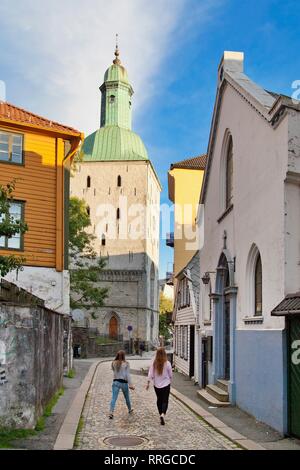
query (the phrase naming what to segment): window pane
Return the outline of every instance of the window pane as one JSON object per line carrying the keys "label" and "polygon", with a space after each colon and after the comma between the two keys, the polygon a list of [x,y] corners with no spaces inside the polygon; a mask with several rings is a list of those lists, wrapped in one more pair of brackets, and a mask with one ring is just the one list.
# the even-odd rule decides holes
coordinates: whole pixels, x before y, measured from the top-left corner
{"label": "window pane", "polygon": [[21,216],[21,210],[22,212],[21,205],[22,204],[16,203],[11,203],[10,206],[10,214],[14,219],[15,221],[20,220]]}
{"label": "window pane", "polygon": [[259,256],[256,262],[255,273],[255,315],[261,315],[262,313],[262,270],[261,257]]}
{"label": "window pane", "polygon": [[8,239],[8,248],[19,249],[21,246],[21,238],[19,234],[16,234],[16,235]]}
{"label": "window pane", "polygon": [[13,135],[13,144],[16,144],[21,145],[22,143],[22,136],[20,135],[15,135],[17,134]]}
{"label": "window pane", "polygon": [[0,142],[0,151],[8,152],[8,145],[9,144],[5,143]]}
{"label": "window pane", "polygon": [[4,143],[0,143],[0,160],[4,161],[8,161],[9,159],[9,148],[8,144]]}
{"label": "window pane", "polygon": [[12,155],[11,161],[15,163],[22,163],[22,152],[13,152]]}
{"label": "window pane", "polygon": [[5,247],[5,237],[3,236],[1,237],[0,238],[0,247]]}
{"label": "window pane", "polygon": [[1,133],[0,134],[0,142],[8,143],[9,138],[9,134]]}
{"label": "window pane", "polygon": [[232,147],[232,139],[230,136],[230,141],[228,145],[227,155],[226,168],[226,209],[231,203],[233,188],[233,168]]}

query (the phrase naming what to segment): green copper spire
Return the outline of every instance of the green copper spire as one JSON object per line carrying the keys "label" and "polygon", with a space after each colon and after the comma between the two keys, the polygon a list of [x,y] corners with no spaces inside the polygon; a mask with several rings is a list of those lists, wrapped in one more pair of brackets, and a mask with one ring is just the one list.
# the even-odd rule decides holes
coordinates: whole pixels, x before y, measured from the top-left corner
{"label": "green copper spire", "polygon": [[115,58],[112,65],[106,70],[104,77],[104,82],[100,88],[102,94],[101,103],[101,127],[110,126],[118,126],[127,129],[131,129],[131,97],[133,94],[133,90],[129,82],[127,71],[120,62],[118,44],[116,44],[115,54]]}
{"label": "green copper spire", "polygon": [[93,133],[86,137],[82,149],[82,155],[83,161],[143,161],[148,160],[148,156],[147,151],[140,137],[131,130],[131,98],[133,91],[129,81],[126,69],[122,65],[119,56],[118,43],[115,50],[115,58],[112,65],[106,70],[104,77],[104,82],[100,88],[102,94],[101,109],[101,127]]}

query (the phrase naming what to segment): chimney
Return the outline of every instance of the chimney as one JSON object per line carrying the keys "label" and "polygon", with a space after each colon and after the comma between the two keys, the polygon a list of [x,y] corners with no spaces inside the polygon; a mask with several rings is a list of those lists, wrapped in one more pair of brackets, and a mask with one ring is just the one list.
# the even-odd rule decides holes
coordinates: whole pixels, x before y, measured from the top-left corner
{"label": "chimney", "polygon": [[228,71],[229,72],[243,72],[244,53],[242,52],[228,51],[224,51],[223,56],[220,62],[218,69],[218,77],[219,85],[223,80],[224,72]]}

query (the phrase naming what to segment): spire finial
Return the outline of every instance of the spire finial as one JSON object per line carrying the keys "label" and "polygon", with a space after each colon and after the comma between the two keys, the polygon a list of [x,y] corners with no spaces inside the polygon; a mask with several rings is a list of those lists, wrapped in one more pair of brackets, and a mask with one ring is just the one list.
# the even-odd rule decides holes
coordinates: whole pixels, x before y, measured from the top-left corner
{"label": "spire finial", "polygon": [[114,52],[115,56],[115,59],[113,60],[113,64],[118,65],[122,64],[121,63],[120,59],[119,58],[118,40],[118,34],[116,34],[116,43],[115,54]]}

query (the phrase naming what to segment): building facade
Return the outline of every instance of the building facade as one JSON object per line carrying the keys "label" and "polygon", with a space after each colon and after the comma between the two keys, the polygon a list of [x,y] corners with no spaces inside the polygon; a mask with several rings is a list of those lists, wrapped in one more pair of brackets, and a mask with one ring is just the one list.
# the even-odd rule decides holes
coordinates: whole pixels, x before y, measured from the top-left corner
{"label": "building facade", "polygon": [[218,70],[218,85],[208,149],[208,161],[201,196],[201,205],[198,217],[199,227],[204,235],[204,243],[200,251],[201,291],[200,316],[202,343],[202,353],[206,339],[213,337],[213,350],[199,366],[199,376],[207,378],[200,383],[207,388],[200,394],[208,400],[208,394],[217,400],[234,404],[283,433],[290,431],[289,415],[288,368],[290,356],[287,346],[287,329],[283,318],[271,315],[272,310],[287,294],[299,291],[300,284],[299,249],[300,230],[299,193],[300,171],[299,132],[300,112],[299,104],[291,99],[265,90],[249,79],[243,69],[243,54],[238,52],[225,52]]}
{"label": "building facade", "polygon": [[71,194],[86,201],[91,221],[91,230],[96,236],[94,247],[98,256],[106,259],[106,265],[99,279],[101,286],[109,288],[109,296],[105,302],[105,307],[96,310],[97,319],[93,320],[88,314],[88,324],[99,331],[100,335],[122,339],[126,342],[136,337],[150,345],[158,338],[158,299],[159,295],[158,278],[159,248],[159,211],[161,186],[141,138],[131,130],[132,95],[133,91],[125,68],[121,64],[117,48],[114,61],[105,73],[104,82],[101,87],[101,117],[100,128],[85,139],[76,174],[71,183]]}
{"label": "building facade", "polygon": [[174,247],[174,272],[172,277],[174,281],[174,308],[173,312],[174,332],[174,362],[177,370],[191,377],[194,381],[198,383],[198,337],[199,323],[198,319],[199,289],[199,265],[198,237],[196,219],[206,162],[206,154],[202,155],[171,164],[168,174],[168,184],[169,198],[174,204],[174,232],[167,240],[167,245]]}
{"label": "building facade", "polygon": [[199,360],[198,354],[199,348],[198,338],[199,322],[200,275],[200,267],[199,252],[198,250],[182,271],[178,273],[177,278],[176,300],[173,313],[174,335],[174,365],[177,370],[186,375],[196,382],[199,382],[198,372],[199,368],[198,364]]}
{"label": "building facade", "polygon": [[197,241],[196,215],[197,215],[200,194],[204,173],[206,161],[206,155],[202,155],[171,164],[168,174],[168,192],[170,201],[174,203],[174,232],[167,240],[167,245],[174,247],[174,271],[175,285],[177,274],[182,270],[195,254],[198,248]]}
{"label": "building facade", "polygon": [[69,169],[71,160],[78,148],[83,136],[80,132],[67,126],[57,123],[5,102],[0,102],[0,184],[4,185],[16,179],[16,187],[13,195],[15,200],[12,205],[12,212],[15,218],[23,218],[28,225],[28,230],[24,236],[16,236],[9,239],[0,238],[0,255],[7,255],[16,254],[25,258],[24,269],[18,272],[13,272],[7,275],[6,279],[25,289],[45,301],[45,307],[63,314],[69,314],[68,232]]}

